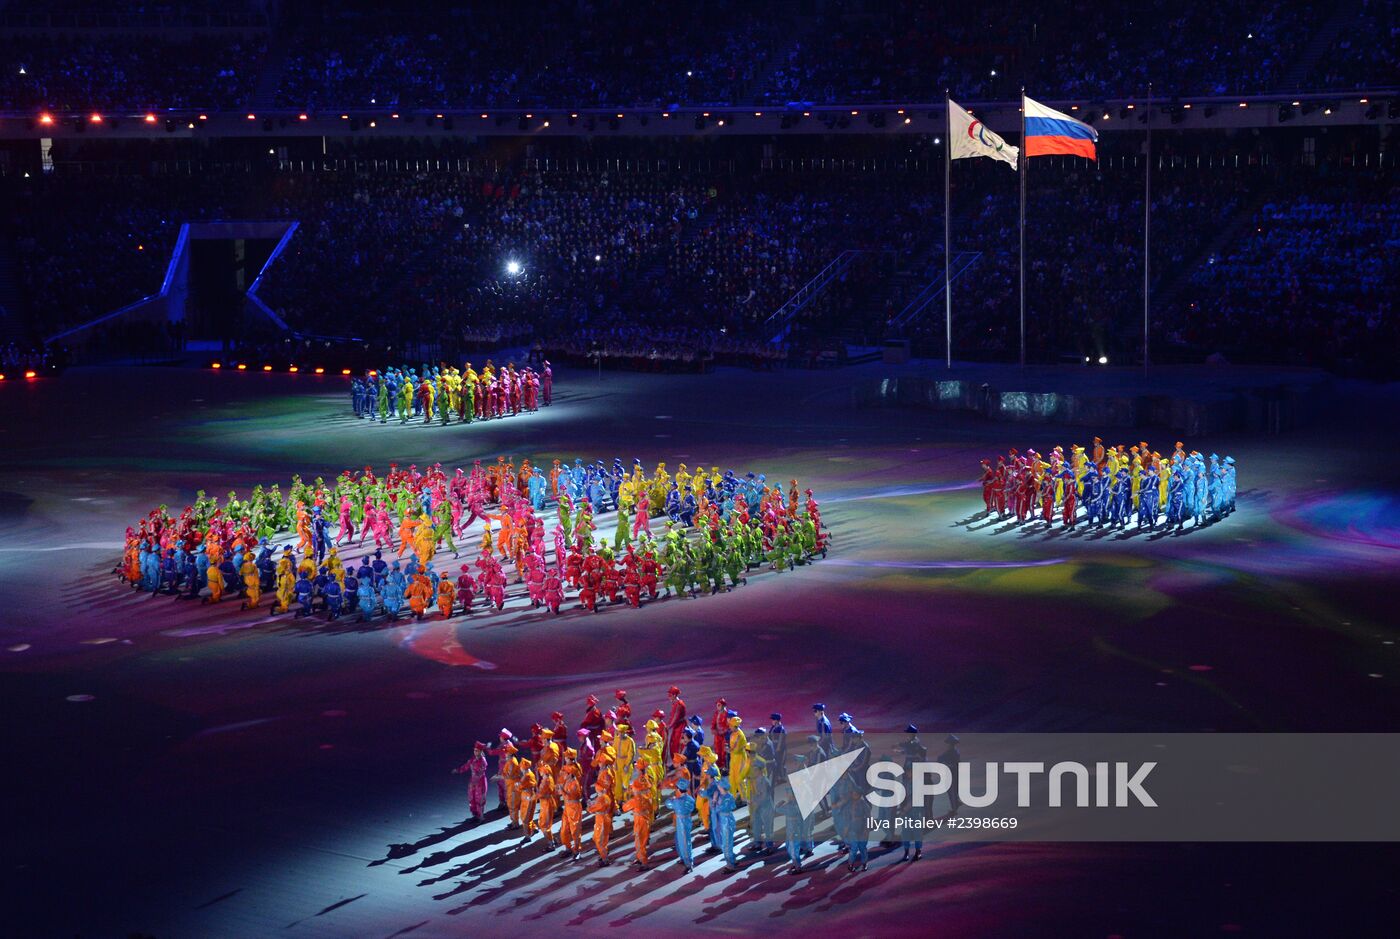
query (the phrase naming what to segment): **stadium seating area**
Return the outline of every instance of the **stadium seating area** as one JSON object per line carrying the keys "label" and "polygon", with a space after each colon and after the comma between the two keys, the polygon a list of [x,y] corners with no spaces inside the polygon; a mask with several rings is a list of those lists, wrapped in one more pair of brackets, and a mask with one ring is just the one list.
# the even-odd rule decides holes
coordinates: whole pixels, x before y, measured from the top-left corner
{"label": "stadium seating area", "polygon": [[[1011,2],[950,9],[906,0],[802,3],[783,20],[741,0],[719,0],[663,21],[653,7],[629,0],[393,9],[359,0],[286,4],[277,18],[256,4],[155,6],[123,12],[95,4],[61,4],[37,11],[12,5],[0,11],[1,100],[6,109],[231,108],[248,104],[266,70],[266,102],[294,108],[571,106],[908,102],[937,100],[946,86],[965,99],[1012,97],[1023,82],[1044,97],[1101,98],[1143,94],[1150,79],[1159,96],[1298,91],[1290,69],[1302,58],[1309,39],[1334,16],[1356,17],[1307,72],[1306,89],[1327,90],[1394,84],[1395,0],[1365,0],[1358,10],[1249,0],[1228,4],[1191,0],[1145,0],[1130,12],[1085,0],[1050,0],[1031,11]],[[1170,49],[1159,40],[1165,33],[1209,38]]]}
{"label": "stadium seating area", "polygon": [[1354,22],[1341,32],[1327,52],[1319,58],[1309,77],[1308,86],[1331,90],[1365,89],[1376,84],[1394,85],[1396,81],[1396,48],[1400,46],[1400,4],[1393,0],[1362,0]]}
{"label": "stadium seating area", "polygon": [[0,110],[31,110],[78,111],[115,109],[148,110],[170,108],[230,109],[249,99],[266,47],[266,33],[185,36],[178,38],[163,35],[83,33],[52,36],[24,34],[0,37],[0,61],[6,65],[0,76]]}
{"label": "stadium seating area", "polygon": [[1283,180],[1254,214],[1241,237],[1208,258],[1189,275],[1189,287],[1164,327],[1170,337],[1185,345],[1220,352],[1232,360],[1332,365],[1354,361],[1394,367],[1396,349],[1400,349],[1400,329],[1396,320],[1395,300],[1400,282],[1400,185],[1394,178],[1355,174],[1336,178]]}
{"label": "stadium seating area", "polygon": [[[254,170],[111,178],[61,169],[53,175],[0,181],[14,211],[4,227],[35,336],[47,336],[157,291],[180,222],[211,217],[290,218],[303,224],[261,288],[262,297],[301,333],[459,349],[517,340],[560,357],[688,367],[718,359],[757,362],[787,357],[764,320],[843,250],[861,249],[863,258],[800,313],[790,339],[793,350],[827,347],[835,340],[877,342],[915,289],[939,278],[942,262],[942,179],[937,167],[832,171],[760,170],[753,161],[725,161],[703,173],[694,161],[603,161],[545,170],[537,162],[479,160],[467,171],[444,159],[430,172],[362,161],[359,171]],[[1154,312],[1154,358],[1319,362],[1343,369],[1394,339],[1393,295],[1400,278],[1395,175],[1327,160],[1319,167],[1251,165],[1269,161],[1178,158],[1171,148],[1205,146],[1188,136],[1164,143],[1153,191],[1153,284],[1163,303]],[[1035,162],[1027,214],[1027,340],[1033,358],[1044,362],[1089,356],[1129,362],[1139,356],[1142,315],[1142,172],[1140,161],[1120,159],[1098,166],[1058,158]],[[968,161],[954,173],[954,251],[982,254],[955,286],[955,351],[961,358],[1014,359],[1018,343],[1017,185],[1013,172],[990,161]],[[927,354],[942,351],[942,301],[901,331]]]}

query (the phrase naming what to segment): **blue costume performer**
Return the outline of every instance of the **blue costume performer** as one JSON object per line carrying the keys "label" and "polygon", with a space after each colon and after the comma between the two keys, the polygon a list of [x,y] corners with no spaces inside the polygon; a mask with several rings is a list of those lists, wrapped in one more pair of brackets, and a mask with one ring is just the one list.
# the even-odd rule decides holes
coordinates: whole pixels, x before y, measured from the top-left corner
{"label": "blue costume performer", "polygon": [[719,778],[717,795],[711,798],[711,820],[712,836],[717,837],[728,867],[738,869],[740,865],[735,849],[736,822],[735,818],[736,800],[731,790],[728,778]]}
{"label": "blue costume performer", "polygon": [[689,782],[685,779],[681,779],[676,782],[677,794],[667,800],[667,804],[673,809],[675,821],[675,839],[678,856],[688,871],[693,871],[694,866],[691,841],[693,817],[696,806],[695,798],[689,794]]}

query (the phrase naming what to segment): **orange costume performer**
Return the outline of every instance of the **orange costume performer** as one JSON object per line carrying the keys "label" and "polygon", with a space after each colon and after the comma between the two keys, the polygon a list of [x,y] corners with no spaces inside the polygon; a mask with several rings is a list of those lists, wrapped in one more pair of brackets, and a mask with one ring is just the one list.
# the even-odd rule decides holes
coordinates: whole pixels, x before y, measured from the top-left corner
{"label": "orange costume performer", "polygon": [[631,786],[631,796],[624,805],[624,809],[632,812],[636,864],[644,869],[647,865],[647,851],[652,820],[653,806],[650,777],[645,770],[645,757],[637,764],[642,771]]}
{"label": "orange costume performer", "polygon": [[413,546],[417,528],[421,523],[421,519],[410,514],[406,514],[399,526],[400,547],[398,555],[401,558],[408,549]]}
{"label": "orange costume performer", "polygon": [[520,762],[521,768],[521,774],[518,786],[520,797],[520,816],[525,828],[525,839],[529,840],[535,829],[535,816],[538,781],[533,771],[531,761],[523,758]]}
{"label": "orange costume performer", "polygon": [[439,581],[437,600],[439,610],[443,618],[451,618],[456,600],[456,586],[445,576]]}
{"label": "orange costume performer", "polygon": [[587,809],[594,817],[592,838],[599,860],[599,866],[605,866],[607,862],[614,804],[609,787],[601,778],[596,787],[596,796]]}
{"label": "orange costume performer", "polygon": [[408,601],[410,608],[416,617],[420,619],[424,616],[428,604],[432,597],[432,589],[430,580],[424,575],[416,574],[411,584],[405,593],[405,597]]}
{"label": "orange costume performer", "polygon": [[546,767],[542,766],[538,781],[536,797],[538,808],[538,828],[543,833],[547,847],[551,848],[555,845],[553,829],[554,818],[558,811],[559,801],[555,777]]}
{"label": "orange costume performer", "polygon": [[561,772],[561,778],[558,789],[563,801],[561,818],[560,841],[570,854],[577,857],[581,851],[581,831],[583,788],[579,775]]}
{"label": "orange costume performer", "polygon": [[296,530],[298,537],[297,553],[307,552],[312,546],[311,524],[309,515],[303,502],[298,502],[296,509]]}
{"label": "orange costume performer", "polygon": [[516,755],[518,749],[512,743],[507,742],[501,747],[503,756],[500,771],[505,790],[507,808],[510,821],[506,827],[511,829],[520,827],[520,799],[519,784],[522,773],[520,760]]}
{"label": "orange costume performer", "polygon": [[[709,798],[704,793],[707,787],[698,785],[694,788],[697,810],[702,827],[708,831],[710,821]],[[717,763],[717,755],[708,745],[702,745],[698,752],[701,760],[700,776],[702,780],[710,779],[708,770]]]}

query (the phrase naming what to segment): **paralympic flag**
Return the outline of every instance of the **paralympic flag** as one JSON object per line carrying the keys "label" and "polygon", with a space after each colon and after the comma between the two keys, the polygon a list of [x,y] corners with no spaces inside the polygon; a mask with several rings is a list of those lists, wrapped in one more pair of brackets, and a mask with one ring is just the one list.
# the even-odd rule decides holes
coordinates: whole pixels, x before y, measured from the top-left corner
{"label": "paralympic flag", "polygon": [[1096,143],[1098,135],[1094,128],[1063,113],[1047,107],[1023,95],[1025,130],[1024,148],[1027,157],[1047,155],[1071,155],[1096,160]]}
{"label": "paralympic flag", "polygon": [[1007,144],[999,135],[989,129],[979,120],[955,102],[948,100],[950,148],[950,159],[989,157],[1009,164],[1014,170],[1017,166],[1018,148]]}

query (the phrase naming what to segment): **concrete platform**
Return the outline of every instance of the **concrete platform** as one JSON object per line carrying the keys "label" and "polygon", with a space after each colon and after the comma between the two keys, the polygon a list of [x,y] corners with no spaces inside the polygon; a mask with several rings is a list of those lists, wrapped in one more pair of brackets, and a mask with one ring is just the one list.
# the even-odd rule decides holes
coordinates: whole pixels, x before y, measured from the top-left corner
{"label": "concrete platform", "polygon": [[1015,366],[955,363],[952,369],[925,362],[887,368],[887,375],[855,384],[855,403],[861,407],[902,407],[973,412],[991,420],[1025,423],[1047,423],[1087,427],[1162,427],[1191,436],[1242,431],[1273,433],[1314,423],[1325,416],[1333,400],[1333,380],[1320,370],[1221,366],[1169,366],[1145,370],[1140,368]]}

